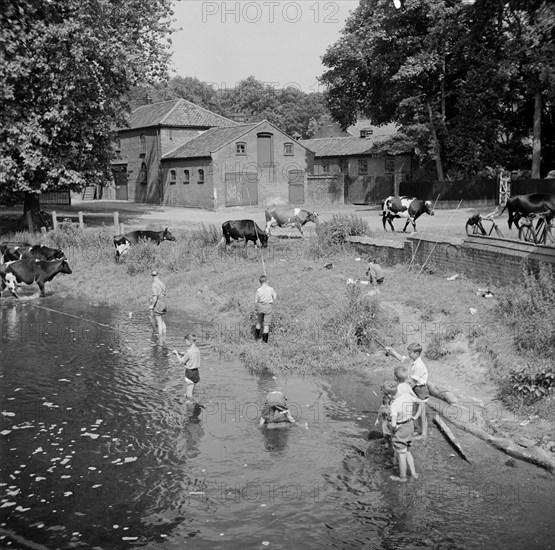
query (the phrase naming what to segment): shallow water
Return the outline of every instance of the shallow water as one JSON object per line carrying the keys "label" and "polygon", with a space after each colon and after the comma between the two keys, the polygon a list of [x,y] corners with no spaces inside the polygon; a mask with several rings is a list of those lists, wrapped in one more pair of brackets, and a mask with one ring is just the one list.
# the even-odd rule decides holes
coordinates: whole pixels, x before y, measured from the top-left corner
{"label": "shallow water", "polygon": [[[400,485],[388,480],[391,473],[380,441],[367,441],[378,406],[379,381],[364,374],[348,374],[319,379],[304,377],[277,378],[252,376],[239,361],[222,357],[207,344],[201,342],[202,366],[197,396],[203,407],[185,404],[182,371],[168,350],[152,345],[147,317],[50,298],[16,305],[7,299],[1,307],[1,385],[0,544],[16,548],[125,548],[136,545],[151,548],[182,548],[189,543],[195,548],[407,548],[553,548],[553,476],[517,460],[517,469],[505,466],[508,457],[467,434],[457,432],[462,446],[473,459],[472,466],[460,458],[433,427],[427,443],[416,442],[414,453],[421,479]],[[279,388],[287,395],[298,426],[272,430],[258,430],[257,423],[265,394]],[[169,334],[182,334],[195,325],[195,320],[168,318]],[[66,312],[69,317],[43,308]],[[176,338],[178,350],[184,345]]]}

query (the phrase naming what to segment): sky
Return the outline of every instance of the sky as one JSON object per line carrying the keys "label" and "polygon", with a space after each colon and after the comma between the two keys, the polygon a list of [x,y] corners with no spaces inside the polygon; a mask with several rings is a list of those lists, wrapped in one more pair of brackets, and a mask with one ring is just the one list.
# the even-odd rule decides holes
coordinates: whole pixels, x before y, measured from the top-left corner
{"label": "sky", "polygon": [[305,92],[323,91],[317,79],[325,70],[320,59],[328,47],[337,41],[349,12],[357,8],[358,0],[273,0],[243,1],[233,0],[219,1],[181,0],[174,3],[177,31],[172,37],[173,47],[173,69],[175,75],[196,77],[203,82],[211,83],[214,88],[232,88],[241,80],[251,75],[257,79],[277,88],[293,86]]}

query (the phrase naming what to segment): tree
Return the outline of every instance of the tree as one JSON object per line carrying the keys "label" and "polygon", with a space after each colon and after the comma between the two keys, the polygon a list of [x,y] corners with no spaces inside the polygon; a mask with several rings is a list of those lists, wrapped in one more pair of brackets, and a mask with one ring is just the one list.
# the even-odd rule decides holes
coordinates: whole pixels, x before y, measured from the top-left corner
{"label": "tree", "polygon": [[[390,0],[362,0],[360,5],[347,22],[341,39],[328,49],[322,61],[329,68],[320,79],[328,87],[326,97],[334,119],[346,127],[360,115],[369,117],[376,123],[395,122],[416,140],[421,154],[436,161],[438,179],[442,179],[445,166],[450,174],[472,174],[486,166],[526,160],[527,152],[526,139],[537,133],[534,143],[539,143],[539,116],[547,114],[541,105],[542,99],[552,106],[554,59],[553,29],[555,24],[555,7],[544,0],[482,0],[471,6],[461,0],[405,0],[397,11]],[[525,117],[532,99],[535,104],[535,122]]]}
{"label": "tree", "polygon": [[87,184],[103,183],[111,179],[109,166],[113,153],[114,128],[124,125],[128,105],[125,97],[131,88],[142,81],[154,80],[164,76],[169,55],[167,39],[171,33],[171,0],[51,0],[44,2],[37,0],[5,0],[0,15],[0,75],[3,85],[0,97],[3,119],[0,128],[0,198],[3,204],[18,202],[25,196],[25,209],[37,210],[39,195],[43,192],[62,188],[76,190]]}

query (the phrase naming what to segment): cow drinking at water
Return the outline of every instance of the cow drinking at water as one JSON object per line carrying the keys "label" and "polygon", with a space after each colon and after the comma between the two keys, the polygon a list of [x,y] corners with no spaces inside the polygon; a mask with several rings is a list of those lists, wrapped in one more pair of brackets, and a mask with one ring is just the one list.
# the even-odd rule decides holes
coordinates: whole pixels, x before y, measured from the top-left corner
{"label": "cow drinking at water", "polygon": [[244,219],[246,220],[228,220],[222,224],[223,237],[226,243],[226,247],[231,246],[231,240],[245,239],[245,248],[247,245],[250,239],[257,247],[257,240],[260,241],[262,248],[267,248],[268,236],[266,232],[257,226],[257,224],[252,220]]}
{"label": "cow drinking at water", "polygon": [[16,287],[24,283],[30,285],[36,282],[39,287],[41,297],[45,296],[44,284],[50,281],[59,273],[71,274],[72,272],[65,258],[56,260],[21,260],[9,262],[0,266],[0,295],[6,286],[16,298],[19,298],[16,291]]}
{"label": "cow drinking at water", "polygon": [[164,231],[138,230],[121,235],[114,236],[113,240],[115,248],[115,258],[117,263],[122,255],[126,254],[132,243],[133,245],[141,241],[148,241],[155,242],[158,246],[163,240],[176,241],[175,237],[171,233],[167,227]]}
{"label": "cow drinking at water", "polygon": [[555,216],[555,195],[536,193],[531,194],[517,195],[509,197],[500,215],[507,209],[508,211],[508,227],[511,229],[513,222],[518,229],[520,218],[528,216],[533,213],[546,213],[550,212]]}
{"label": "cow drinking at water", "polygon": [[266,227],[266,232],[270,235],[270,228],[277,226],[281,227],[288,226],[292,226],[289,235],[290,235],[293,229],[297,228],[303,237],[304,235],[302,228],[307,222],[312,222],[318,225],[319,223],[318,214],[314,211],[310,211],[297,208],[292,208],[290,209],[283,209],[265,210]]}
{"label": "cow drinking at water", "polygon": [[384,230],[386,230],[386,222],[388,222],[392,231],[395,231],[392,223],[392,219],[399,218],[406,218],[406,222],[402,232],[405,232],[409,222],[412,223],[414,231],[416,231],[416,221],[422,214],[426,213],[433,216],[434,212],[431,201],[423,201],[419,199],[405,196],[398,197],[390,196],[383,201],[382,206],[382,221]]}

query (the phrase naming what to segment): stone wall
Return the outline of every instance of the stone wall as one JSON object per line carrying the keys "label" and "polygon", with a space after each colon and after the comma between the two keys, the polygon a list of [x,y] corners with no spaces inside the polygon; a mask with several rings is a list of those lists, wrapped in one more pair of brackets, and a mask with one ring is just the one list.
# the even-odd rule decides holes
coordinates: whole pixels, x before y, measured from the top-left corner
{"label": "stone wall", "polygon": [[463,239],[445,238],[440,241],[429,238],[421,238],[417,236],[410,236],[403,242],[363,237],[350,237],[349,240],[358,252],[368,257],[372,257],[386,265],[404,264],[418,266],[418,270],[425,264],[436,271],[451,275],[455,273],[463,274],[471,279],[487,284],[504,285],[521,281],[524,267],[537,271],[540,265],[549,265],[555,273],[555,248],[544,246],[538,246],[520,241],[490,237],[473,236]]}

